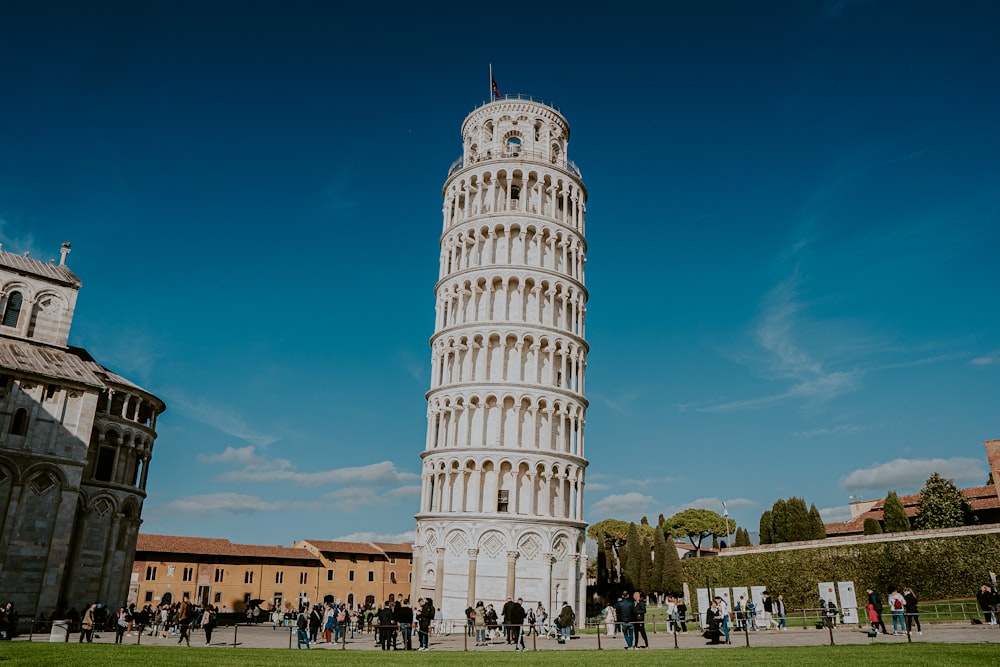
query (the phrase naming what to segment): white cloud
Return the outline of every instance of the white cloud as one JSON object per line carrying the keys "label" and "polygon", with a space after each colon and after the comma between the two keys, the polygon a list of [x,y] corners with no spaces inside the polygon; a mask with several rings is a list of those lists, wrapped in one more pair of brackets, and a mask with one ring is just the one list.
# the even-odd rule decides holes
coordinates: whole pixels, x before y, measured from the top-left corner
{"label": "white cloud", "polygon": [[171,394],[168,404],[186,416],[221,432],[259,447],[266,447],[280,439],[276,436],[258,432],[247,424],[243,416],[236,410],[223,406],[211,404],[202,398],[191,400],[180,394]]}
{"label": "white cloud", "polygon": [[317,486],[339,484],[369,484],[383,486],[408,483],[420,479],[420,475],[398,470],[392,462],[384,461],[364,466],[350,467],[330,470],[309,472],[299,472],[287,469],[231,471],[220,476],[223,480],[249,482],[290,482],[305,486]]}
{"label": "white cloud", "polygon": [[630,492],[625,494],[616,494],[610,495],[592,504],[590,510],[592,514],[617,518],[647,514],[650,509],[654,506],[656,501],[652,497],[636,492]]}
{"label": "white cloud", "polygon": [[974,358],[970,361],[973,365],[982,366],[987,366],[1000,363],[1000,351],[995,351],[986,355]]}
{"label": "white cloud", "polygon": [[421,485],[407,485],[387,491],[384,495],[390,498],[397,499],[404,499],[419,498],[422,491]]}
{"label": "white cloud", "polygon": [[803,431],[793,433],[794,436],[806,438],[835,435],[848,435],[862,431],[864,427],[854,424],[843,424],[832,427],[819,428]]}
{"label": "white cloud", "polygon": [[383,542],[388,543],[411,544],[415,541],[415,531],[409,531],[401,533],[390,534],[371,531],[364,531],[336,537],[331,539],[336,541],[359,542]]}
{"label": "white cloud", "polygon": [[390,504],[386,497],[373,493],[372,489],[367,487],[345,487],[324,495],[329,501],[328,506],[331,510],[342,512],[352,512],[369,507],[382,506]]}
{"label": "white cloud", "polygon": [[987,472],[981,460],[972,458],[957,457],[949,459],[897,459],[884,463],[878,463],[867,468],[857,469],[840,479],[839,486],[846,489],[871,489],[885,492],[890,489],[902,491],[919,489],[933,473],[938,472],[942,477],[954,480],[957,485],[962,486],[981,484],[987,479]]}
{"label": "white cloud", "polygon": [[271,459],[258,455],[253,444],[240,448],[228,447],[221,453],[207,455],[203,454],[198,454],[198,460],[203,463],[223,463],[240,466],[248,470],[274,469],[283,470],[291,468],[292,464],[284,459]]}
{"label": "white cloud", "polygon": [[[645,488],[652,485],[665,484],[671,484],[676,482],[677,478],[670,476],[659,478],[631,479],[623,479],[621,483],[621,487],[634,487]],[[593,485],[589,484],[588,483],[587,488],[593,490]]]}
{"label": "white cloud", "polygon": [[849,504],[841,506],[819,509],[820,515],[825,523],[841,522],[849,520],[851,517],[851,512]]}
{"label": "white cloud", "polygon": [[606,491],[612,489],[611,485],[603,483],[598,483],[586,482],[586,489],[593,492],[598,491]]}
{"label": "white cloud", "polygon": [[157,510],[171,513],[194,514],[210,514],[218,512],[240,514],[250,514],[260,512],[274,512],[289,509],[289,503],[283,501],[271,502],[266,501],[256,496],[236,493],[215,493],[208,494],[179,497],[165,504],[158,506]]}
{"label": "white cloud", "polygon": [[665,518],[669,518],[674,515],[687,509],[705,509],[710,510],[722,515],[725,511],[722,506],[723,501],[732,515],[732,510],[758,506],[758,502],[745,498],[729,498],[707,497],[692,500],[681,504],[670,506],[664,509],[663,513]]}

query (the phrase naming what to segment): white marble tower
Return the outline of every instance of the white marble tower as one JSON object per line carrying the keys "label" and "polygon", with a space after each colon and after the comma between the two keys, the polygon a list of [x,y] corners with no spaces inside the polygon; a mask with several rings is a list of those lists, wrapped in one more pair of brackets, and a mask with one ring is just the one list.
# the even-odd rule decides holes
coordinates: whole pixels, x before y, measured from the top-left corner
{"label": "white marble tower", "polygon": [[433,598],[441,619],[463,619],[465,608],[480,600],[500,607],[508,597],[521,597],[534,608],[540,600],[553,615],[565,601],[583,618],[587,559],[584,550],[586,523],[583,518],[585,397],[584,377],[588,347],[583,334],[587,295],[584,283],[586,191],[579,170],[567,157],[569,125],[560,112],[548,104],[519,96],[490,102],[474,110],[462,124],[463,153],[450,170],[443,189],[443,227],[432,352],[432,379],[428,394],[428,425],[422,470],[422,494],[415,539],[412,596]]}

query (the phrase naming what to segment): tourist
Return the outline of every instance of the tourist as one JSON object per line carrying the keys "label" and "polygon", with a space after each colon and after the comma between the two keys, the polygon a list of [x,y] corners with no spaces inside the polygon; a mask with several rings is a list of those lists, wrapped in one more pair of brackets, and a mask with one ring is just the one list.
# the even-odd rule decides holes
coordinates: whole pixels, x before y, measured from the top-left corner
{"label": "tourist", "polygon": [[548,623],[547,625],[548,616],[547,611],[540,600],[535,611],[535,615],[542,635],[547,633]]}
{"label": "tourist", "polygon": [[903,589],[903,597],[905,602],[906,630],[910,634],[914,621],[916,624],[918,635],[923,635],[919,618],[918,599],[910,588],[907,587]]}
{"label": "tourist", "polygon": [[474,623],[476,642],[475,646],[486,646],[486,634],[487,630],[486,623],[486,617],[487,611],[482,601],[478,601],[474,610]]}
{"label": "tourist", "polygon": [[114,620],[115,642],[117,644],[123,643],[123,637],[129,625],[128,615],[128,611],[125,607],[121,607],[115,615]]}
{"label": "tourist", "polygon": [[516,651],[525,649],[524,641],[522,632],[523,628],[523,624],[526,616],[523,606],[523,600],[519,597],[511,606],[509,610],[509,614],[505,619],[507,626],[509,636],[514,646]]}
{"label": "tourist", "polygon": [[318,643],[318,635],[323,622],[323,610],[321,605],[313,605],[309,617],[309,622],[310,642],[314,643]]}
{"label": "tourist", "polygon": [[633,607],[634,645],[637,650],[639,647],[639,637],[643,637],[644,646],[640,647],[644,649],[649,649],[648,638],[645,627],[645,617],[647,610],[646,598],[640,590],[633,593]]}
{"label": "tourist", "polygon": [[190,647],[190,625],[193,619],[194,609],[188,597],[185,596],[178,610],[178,617],[177,621],[180,629],[180,636],[177,644],[185,642]]}
{"label": "tourist", "polygon": [[575,624],[575,613],[567,601],[564,603],[559,615],[559,624],[561,629],[562,639],[564,641],[572,636],[574,624]]}
{"label": "tourist", "polygon": [[709,639],[708,644],[716,645],[721,643],[721,637],[722,617],[717,603],[714,599],[706,613],[706,628],[703,634],[704,638]]}
{"label": "tourist", "polygon": [[429,650],[429,636],[431,624],[433,623],[436,612],[433,602],[431,598],[426,598],[420,607],[417,620],[418,626],[418,638],[419,646],[418,650],[425,651]]}
{"label": "tourist", "polygon": [[81,623],[81,633],[79,639],[80,644],[85,641],[89,643],[93,641],[95,623],[95,619],[94,615],[96,610],[96,603],[88,606],[83,616]]}
{"label": "tourist", "polygon": [[389,650],[394,642],[396,627],[390,602],[387,600],[377,614],[377,620],[379,643],[381,650],[385,651]]}
{"label": "tourist", "polygon": [[868,596],[868,603],[871,607],[869,614],[871,617],[871,611],[874,611],[876,619],[873,623],[877,631],[880,631],[884,634],[889,634],[882,618],[882,614],[883,606],[879,595],[871,588],[867,588],[866,592]]}
{"label": "tourist", "polygon": [[729,618],[728,607],[724,600],[721,596],[716,596],[714,600],[716,605],[717,611],[720,621],[720,628],[726,639],[725,644],[731,644],[730,635]]}
{"label": "tourist", "polygon": [[200,625],[205,634],[205,645],[207,646],[211,644],[212,633],[217,623],[217,610],[213,605],[207,604],[203,612]]}
{"label": "tourist", "polygon": [[297,635],[297,649],[302,649],[303,643],[306,649],[311,649],[308,631],[309,621],[304,611],[299,611],[296,623]]}
{"label": "tourist", "polygon": [[774,611],[778,616],[778,631],[787,629],[786,612],[786,605],[782,594],[779,594],[774,603]]}
{"label": "tourist", "polygon": [[603,622],[606,628],[606,634],[611,640],[616,638],[615,626],[616,618],[614,607],[609,601],[603,611]]}
{"label": "tourist", "polygon": [[979,592],[976,596],[980,608],[983,613],[985,623],[992,625],[997,625],[997,606],[1000,601],[1000,596],[997,592],[995,586],[982,585]]}
{"label": "tourist", "polygon": [[889,593],[888,600],[891,612],[894,631],[894,635],[901,633],[905,631],[904,615],[905,599],[896,588],[892,588]]}
{"label": "tourist", "polygon": [[633,645],[634,629],[633,623],[634,619],[634,602],[626,590],[615,606],[615,613],[618,626],[621,630],[626,646],[626,650],[631,649]]}
{"label": "tourist", "polygon": [[414,614],[408,598],[403,601],[402,605],[397,608],[397,622],[399,623],[400,631],[403,641],[403,650],[409,651],[413,650],[412,641]]}
{"label": "tourist", "polygon": [[680,625],[681,631],[686,633],[688,630],[686,620],[687,605],[684,598],[680,596],[677,600],[676,608],[677,610],[677,621]]}

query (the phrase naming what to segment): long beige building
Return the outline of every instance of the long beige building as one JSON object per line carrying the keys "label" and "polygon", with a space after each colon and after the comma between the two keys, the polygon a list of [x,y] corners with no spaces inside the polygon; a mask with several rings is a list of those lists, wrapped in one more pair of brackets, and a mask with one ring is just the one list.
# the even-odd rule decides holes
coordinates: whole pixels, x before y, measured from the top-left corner
{"label": "long beige building", "polygon": [[412,551],[412,545],[406,544],[305,540],[288,547],[231,543],[228,539],[140,534],[132,571],[130,600],[141,606],[182,600],[185,596],[202,604],[211,603],[224,612],[243,612],[252,604],[267,609],[292,610],[330,598],[354,606],[358,604],[381,604],[386,600],[405,599],[409,593]]}

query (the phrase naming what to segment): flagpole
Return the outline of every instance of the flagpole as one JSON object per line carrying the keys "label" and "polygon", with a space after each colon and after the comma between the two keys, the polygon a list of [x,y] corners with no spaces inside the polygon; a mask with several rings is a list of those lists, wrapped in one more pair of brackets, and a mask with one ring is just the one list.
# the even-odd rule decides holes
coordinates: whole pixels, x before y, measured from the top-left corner
{"label": "flagpole", "polygon": [[492,69],[492,65],[490,62],[489,69],[489,74],[490,76],[489,81],[489,85],[488,87],[489,91],[487,99],[491,102],[493,101],[493,80]]}

